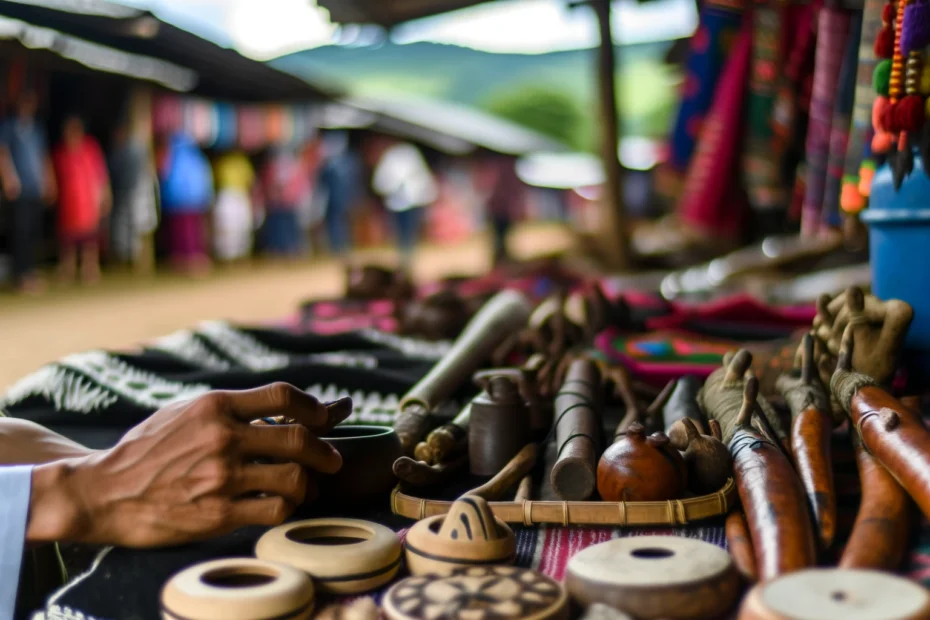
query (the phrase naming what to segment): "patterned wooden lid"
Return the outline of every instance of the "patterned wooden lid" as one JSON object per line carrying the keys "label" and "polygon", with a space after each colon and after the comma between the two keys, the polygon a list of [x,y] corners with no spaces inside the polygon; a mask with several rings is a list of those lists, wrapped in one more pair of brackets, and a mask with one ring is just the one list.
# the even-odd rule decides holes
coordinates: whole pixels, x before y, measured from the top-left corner
{"label": "patterned wooden lid", "polygon": [[458,568],[447,576],[420,576],[408,578],[394,585],[385,596],[383,603],[384,613],[392,620],[507,620],[512,619],[535,620],[568,619],[568,600],[564,588],[552,579],[533,570],[506,566]]}

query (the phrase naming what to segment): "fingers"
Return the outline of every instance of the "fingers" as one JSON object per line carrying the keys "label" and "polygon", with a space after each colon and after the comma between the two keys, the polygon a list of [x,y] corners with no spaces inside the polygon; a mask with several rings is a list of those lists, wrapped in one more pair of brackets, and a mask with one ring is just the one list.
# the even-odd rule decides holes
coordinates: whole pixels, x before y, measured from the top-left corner
{"label": "fingers", "polygon": [[222,403],[231,414],[245,421],[251,421],[262,417],[283,416],[294,420],[321,434],[329,431],[332,427],[348,418],[352,411],[352,398],[343,398],[326,405],[322,404],[313,396],[289,384],[278,382],[257,389],[238,391],[217,392],[215,398],[220,398]]}
{"label": "fingers", "polygon": [[229,521],[231,526],[235,528],[253,525],[275,526],[282,524],[293,512],[296,506],[281,497],[267,497],[263,498],[244,499],[233,502],[229,512]]}
{"label": "fingers", "polygon": [[236,474],[230,485],[229,491],[232,495],[237,496],[253,493],[261,493],[283,497],[292,505],[299,505],[308,499],[313,499],[316,495],[316,483],[308,475],[303,467],[294,463],[284,464],[249,464],[242,467]]}
{"label": "fingers", "polygon": [[335,473],[342,467],[342,457],[332,446],[314,435],[308,428],[300,424],[286,424],[284,425],[249,425],[240,430],[239,448],[244,455],[269,458],[293,462],[322,473]]}

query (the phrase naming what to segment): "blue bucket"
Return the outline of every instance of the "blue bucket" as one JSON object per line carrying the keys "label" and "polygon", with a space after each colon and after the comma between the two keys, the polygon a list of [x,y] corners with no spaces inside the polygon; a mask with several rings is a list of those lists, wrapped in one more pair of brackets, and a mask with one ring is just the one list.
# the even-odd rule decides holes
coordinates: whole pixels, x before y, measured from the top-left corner
{"label": "blue bucket", "polygon": [[872,183],[869,206],[861,215],[861,219],[868,224],[870,231],[870,256],[873,293],[881,299],[900,299],[910,304],[914,311],[914,318],[909,330],[905,345],[905,362],[926,377],[930,377],[930,179],[925,172],[923,159],[915,153],[914,168],[896,191],[891,170],[887,163],[877,170]]}

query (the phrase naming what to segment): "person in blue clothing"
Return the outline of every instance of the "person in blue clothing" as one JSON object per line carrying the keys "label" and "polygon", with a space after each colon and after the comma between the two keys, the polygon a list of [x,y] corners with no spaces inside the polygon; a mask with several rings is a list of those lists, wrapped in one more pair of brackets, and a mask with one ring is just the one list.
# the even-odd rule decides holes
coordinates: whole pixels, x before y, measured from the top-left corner
{"label": "person in blue clothing", "polygon": [[357,147],[346,133],[332,133],[324,137],[326,157],[320,172],[318,188],[326,195],[326,206],[324,219],[330,250],[338,256],[345,256],[352,248],[350,217],[353,208],[361,196],[363,184],[363,163]]}
{"label": "person in blue clothing", "polygon": [[210,261],[207,251],[207,232],[206,227],[207,215],[213,203],[214,191],[212,170],[209,161],[193,140],[182,132],[177,132],[166,141],[159,156],[159,176],[164,239],[172,264],[181,271],[195,276],[209,271]]}
{"label": "person in blue clothing", "polygon": [[[278,525],[316,492],[312,472],[335,473],[343,465],[341,455],[329,444],[318,438],[350,415],[353,406],[350,397],[326,404],[292,385],[279,383],[252,390],[209,392],[197,398],[164,407],[129,432],[110,450],[91,450],[34,423],[0,416],[0,620],[14,619],[24,547],[60,542],[145,548],[172,546],[213,537],[250,525]],[[250,422],[280,415],[295,421],[290,424],[262,426]]]}

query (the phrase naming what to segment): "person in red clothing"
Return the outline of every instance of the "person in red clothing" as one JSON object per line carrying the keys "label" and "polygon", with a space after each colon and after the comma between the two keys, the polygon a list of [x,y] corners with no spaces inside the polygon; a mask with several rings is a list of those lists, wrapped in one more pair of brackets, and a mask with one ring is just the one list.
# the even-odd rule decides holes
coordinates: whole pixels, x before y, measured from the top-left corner
{"label": "person in red clothing", "polygon": [[80,253],[82,279],[86,282],[95,282],[100,277],[99,254],[99,237],[101,220],[108,212],[111,202],[110,188],[106,162],[99,143],[85,132],[82,120],[78,116],[70,115],[64,120],[61,143],[55,148],[52,157],[59,190],[58,219],[58,230],[60,245],[60,274],[63,280],[73,280],[77,273],[78,257]]}

